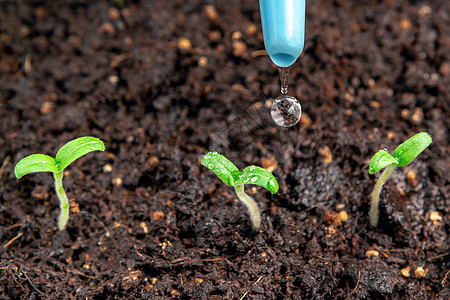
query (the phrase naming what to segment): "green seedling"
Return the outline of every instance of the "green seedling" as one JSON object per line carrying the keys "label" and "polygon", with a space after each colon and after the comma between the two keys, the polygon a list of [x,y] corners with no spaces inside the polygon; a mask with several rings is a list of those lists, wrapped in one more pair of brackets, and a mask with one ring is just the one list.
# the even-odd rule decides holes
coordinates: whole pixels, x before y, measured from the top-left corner
{"label": "green seedling", "polygon": [[396,148],[392,155],[385,150],[378,151],[372,158],[369,165],[369,173],[372,174],[379,171],[384,168],[385,169],[378,180],[372,193],[371,194],[371,199],[370,222],[371,226],[376,227],[378,224],[379,213],[378,208],[378,202],[382,187],[389,177],[396,166],[403,167],[407,165],[412,161],[432,143],[432,139],[427,132],[421,132],[408,139]]}
{"label": "green seedling", "polygon": [[55,187],[56,193],[60,202],[60,207],[61,211],[58,220],[58,228],[60,231],[65,229],[67,223],[69,218],[69,203],[63,187],[62,181],[64,170],[67,167],[74,161],[84,155],[93,151],[104,151],[105,147],[102,141],[93,137],[81,137],[67,143],[61,147],[57,153],[55,158],[42,154],[36,154],[30,155],[24,158],[17,163],[14,170],[15,176],[19,179],[23,176],[31,173],[40,172],[52,172],[54,176]]}
{"label": "green seedling", "polygon": [[255,166],[250,166],[246,168],[241,172],[234,164],[222,155],[221,155],[216,152],[209,152],[201,159],[201,164],[213,171],[225,184],[234,187],[236,193],[239,199],[247,208],[249,212],[253,228],[257,231],[259,229],[261,224],[260,213],[258,206],[254,200],[244,192],[244,184],[253,184],[261,186],[265,188],[275,195],[279,188],[278,182],[272,174],[263,168]]}

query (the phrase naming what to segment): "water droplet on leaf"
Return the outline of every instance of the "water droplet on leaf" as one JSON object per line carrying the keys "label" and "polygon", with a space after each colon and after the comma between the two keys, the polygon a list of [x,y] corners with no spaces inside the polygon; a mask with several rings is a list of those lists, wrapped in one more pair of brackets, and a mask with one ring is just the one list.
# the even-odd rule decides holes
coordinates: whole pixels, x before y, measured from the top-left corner
{"label": "water droplet on leaf", "polygon": [[258,178],[257,176],[253,176],[251,179],[251,182],[255,182],[259,179]]}

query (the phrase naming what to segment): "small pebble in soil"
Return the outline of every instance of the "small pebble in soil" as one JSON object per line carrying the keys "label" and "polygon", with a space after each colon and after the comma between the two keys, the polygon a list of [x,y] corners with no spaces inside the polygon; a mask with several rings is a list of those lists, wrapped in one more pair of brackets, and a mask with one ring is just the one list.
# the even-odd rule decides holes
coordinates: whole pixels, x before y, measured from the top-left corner
{"label": "small pebble in soil", "polygon": [[439,224],[440,226],[440,221],[442,220],[442,216],[437,211],[433,211],[432,213],[431,211],[429,218],[433,223],[433,224],[438,226]]}
{"label": "small pebble in soil", "polygon": [[103,166],[103,171],[106,173],[108,173],[112,171],[112,166],[109,164],[107,164]]}
{"label": "small pebble in soil", "polygon": [[156,210],[151,213],[151,215],[152,219],[159,222],[163,221],[165,216],[164,212],[163,212],[159,210]]}
{"label": "small pebble in soil", "polygon": [[321,161],[325,163],[331,163],[332,161],[332,154],[330,148],[327,146],[325,146],[321,148],[320,147],[318,151],[321,157]]}
{"label": "small pebble in soil", "polygon": [[276,125],[287,128],[291,127],[297,124],[301,117],[301,106],[297,99],[294,97],[286,95],[281,96],[276,98],[273,103],[271,109],[271,115]]}
{"label": "small pebble in soil", "polygon": [[422,267],[418,267],[414,272],[415,277],[417,278],[421,278],[425,276],[427,274],[428,270],[429,269],[425,269]]}
{"label": "small pebble in soil", "polygon": [[409,278],[410,276],[410,266],[408,266],[402,269],[401,270],[401,275],[406,278]]}
{"label": "small pebble in soil", "polygon": [[417,187],[418,183],[417,175],[416,174],[413,170],[409,170],[406,177],[407,179],[408,184],[413,188]]}
{"label": "small pebble in soil", "polygon": [[144,233],[148,233],[149,231],[146,223],[145,222],[141,222],[140,225],[141,228],[143,229]]}
{"label": "small pebble in soil", "polygon": [[379,252],[375,250],[367,250],[365,254],[366,257],[368,258],[377,257],[379,256]]}
{"label": "small pebble in soil", "polygon": [[340,221],[342,222],[346,222],[347,221],[349,217],[348,218],[348,213],[346,211],[342,211],[338,213]]}

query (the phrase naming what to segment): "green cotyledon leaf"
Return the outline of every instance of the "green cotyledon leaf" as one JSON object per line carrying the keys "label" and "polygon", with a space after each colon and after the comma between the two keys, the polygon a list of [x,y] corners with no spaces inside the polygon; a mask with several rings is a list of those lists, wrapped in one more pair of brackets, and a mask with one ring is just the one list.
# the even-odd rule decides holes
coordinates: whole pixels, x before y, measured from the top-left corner
{"label": "green cotyledon leaf", "polygon": [[265,188],[274,194],[278,191],[279,187],[278,183],[275,177],[271,173],[264,169],[260,167],[256,166],[249,166],[243,170],[239,179],[235,184],[253,184],[258,185]]}
{"label": "green cotyledon leaf", "polygon": [[202,165],[208,168],[212,171],[226,184],[230,186],[235,186],[238,179],[241,173],[235,165],[230,161],[222,155],[216,152],[209,152],[202,158],[201,163]]}
{"label": "green cotyledon leaf", "polygon": [[105,149],[104,143],[98,138],[92,137],[86,136],[88,137],[81,137],[71,141],[62,146],[56,155],[55,159],[58,165],[58,170],[60,171],[64,169],[74,161],[84,155],[93,151],[104,151]]}
{"label": "green cotyledon leaf", "polygon": [[392,156],[398,160],[398,166],[401,167],[408,165],[412,161],[432,143],[432,140],[429,134],[425,132],[422,132],[415,135],[407,140],[396,148]]}
{"label": "green cotyledon leaf", "polygon": [[372,174],[392,164],[398,164],[398,160],[386,151],[384,150],[380,150],[373,156],[370,162],[369,167],[369,173]]}
{"label": "green cotyledon leaf", "polygon": [[15,176],[19,179],[23,176],[31,173],[40,172],[53,172],[55,173],[59,171],[55,159],[47,155],[41,154],[34,154],[26,157],[19,161],[16,165],[14,169]]}

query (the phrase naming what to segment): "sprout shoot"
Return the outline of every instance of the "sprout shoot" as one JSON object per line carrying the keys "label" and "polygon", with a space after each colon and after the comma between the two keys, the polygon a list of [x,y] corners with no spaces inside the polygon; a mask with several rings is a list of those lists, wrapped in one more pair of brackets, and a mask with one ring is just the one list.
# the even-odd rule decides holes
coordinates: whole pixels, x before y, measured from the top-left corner
{"label": "sprout shoot", "polygon": [[58,220],[58,228],[60,231],[65,229],[67,223],[69,218],[69,202],[63,187],[62,181],[64,169],[77,159],[86,154],[93,151],[104,151],[105,147],[102,141],[93,137],[81,137],[67,143],[59,149],[55,158],[42,154],[36,154],[30,155],[24,158],[17,163],[14,170],[15,176],[19,179],[23,176],[31,173],[40,172],[52,172],[54,176],[55,187],[56,193],[60,202],[60,207],[61,211]]}
{"label": "sprout shoot", "polygon": [[375,228],[378,224],[379,215],[378,206],[378,202],[382,187],[389,177],[396,166],[403,167],[407,165],[412,161],[431,144],[432,140],[430,136],[425,132],[421,132],[407,140],[396,148],[392,155],[387,152],[388,151],[382,150],[378,151],[372,158],[369,165],[369,173],[372,174],[379,171],[384,168],[385,169],[377,182],[371,195],[370,224]]}
{"label": "sprout shoot", "polygon": [[258,206],[254,200],[244,192],[244,184],[253,184],[261,186],[265,188],[275,195],[279,188],[276,178],[269,172],[261,167],[253,166],[246,167],[241,173],[234,164],[222,155],[221,155],[216,152],[210,152],[202,158],[201,164],[207,167],[211,170],[226,184],[233,187],[240,201],[247,207],[253,227],[255,230],[259,229],[261,224],[260,213]]}

